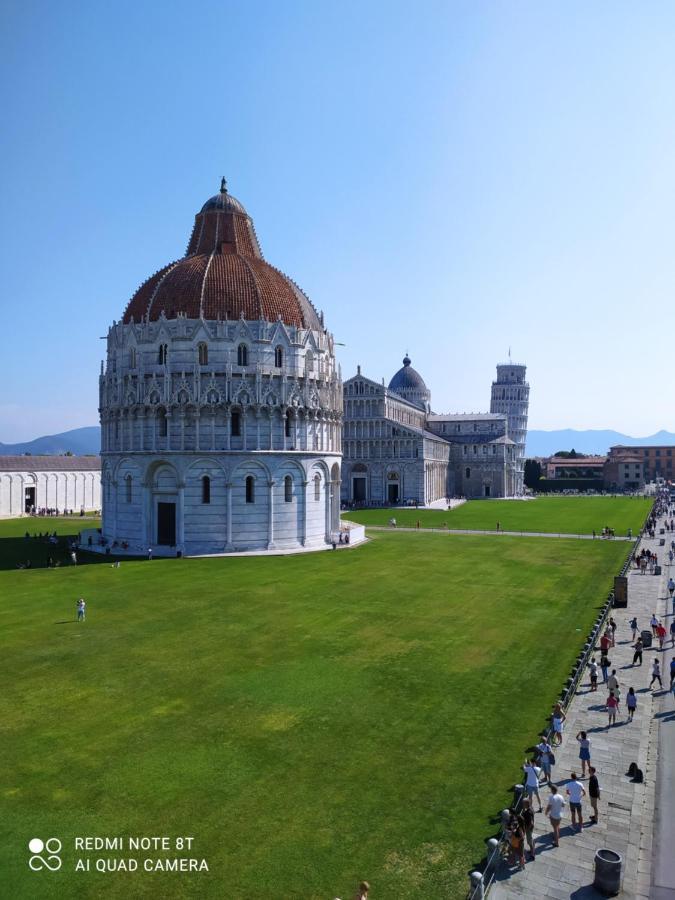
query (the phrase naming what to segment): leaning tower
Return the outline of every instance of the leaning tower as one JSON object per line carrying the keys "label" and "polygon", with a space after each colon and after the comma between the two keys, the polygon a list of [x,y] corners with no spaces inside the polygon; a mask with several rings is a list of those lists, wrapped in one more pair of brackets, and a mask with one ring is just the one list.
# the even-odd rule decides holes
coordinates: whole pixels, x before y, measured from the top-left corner
{"label": "leaning tower", "polygon": [[508,418],[508,435],[516,444],[515,494],[523,494],[525,450],[527,429],[529,398],[529,385],[526,379],[526,365],[516,364],[510,362],[497,365],[497,380],[492,383],[490,412],[506,414]]}

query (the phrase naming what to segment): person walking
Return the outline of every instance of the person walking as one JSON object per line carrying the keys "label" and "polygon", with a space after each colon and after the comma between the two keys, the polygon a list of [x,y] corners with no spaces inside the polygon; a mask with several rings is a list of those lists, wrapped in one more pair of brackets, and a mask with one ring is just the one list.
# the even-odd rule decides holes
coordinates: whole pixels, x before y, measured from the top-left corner
{"label": "person walking", "polygon": [[531,802],[533,796],[536,796],[539,806],[539,812],[542,812],[542,806],[539,791],[539,780],[542,770],[536,764],[534,758],[528,762],[527,759],[523,767],[526,777],[525,789]]}
{"label": "person walking", "polygon": [[606,682],[608,690],[616,692],[616,690],[619,686],[619,684],[616,669],[613,669],[611,675],[608,677]]}
{"label": "person walking", "polygon": [[639,637],[636,642],[633,646],[634,650],[633,662],[632,663],[633,667],[637,662],[640,666],[642,665],[643,651],[643,643],[641,638]]}
{"label": "person walking", "polygon": [[585,731],[581,731],[577,734],[576,739],[579,744],[579,759],[581,760],[582,768],[582,778],[584,778],[586,774],[586,768],[588,764],[590,767],[591,753],[591,744]]}
{"label": "person walking", "polygon": [[611,644],[611,636],[608,628],[606,628],[602,635],[600,639],[600,643],[601,655],[607,655],[608,650]]}
{"label": "person walking", "polygon": [[608,723],[607,728],[615,724],[616,720],[616,715],[618,704],[617,700],[613,691],[610,692],[606,702],[606,706],[608,714]]}
{"label": "person walking", "polygon": [[525,836],[531,859],[535,860],[535,850],[533,833],[535,821],[535,815],[529,799],[525,798],[522,802],[522,806],[521,819],[523,824]]}
{"label": "person walking", "polygon": [[551,793],[545,812],[549,817],[553,832],[553,842],[555,847],[559,847],[560,830],[560,826],[564,808],[566,804],[565,799],[558,792],[558,788],[553,783],[550,787]]}
{"label": "person walking", "polygon": [[589,770],[588,793],[589,799],[593,814],[590,818],[591,823],[597,824],[599,818],[598,809],[598,802],[600,798],[600,788],[599,781],[596,774],[596,768],[590,765]]}
{"label": "person walking", "polygon": [[77,610],[77,621],[85,621],[86,613],[86,603],[84,599],[80,598],[77,602],[76,606]]}
{"label": "person walking", "polygon": [[634,716],[635,711],[637,706],[637,697],[633,688],[632,685],[629,689],[626,699],[627,712],[628,716],[628,721],[632,721]]}
{"label": "person walking", "polygon": [[582,799],[586,795],[586,791],[584,787],[579,781],[576,772],[571,772],[571,780],[567,785],[566,790],[569,800],[573,829],[576,826],[580,832],[583,826]]}
{"label": "person walking", "polygon": [[664,648],[664,642],[667,636],[667,631],[662,621],[660,621],[657,627],[657,637],[659,641],[659,649],[662,651]]}
{"label": "person walking", "polygon": [[671,642],[671,647],[675,647],[675,613],[669,627]]}
{"label": "person walking", "polygon": [[593,657],[589,665],[590,675],[590,692],[597,692],[598,670],[598,665]]}
{"label": "person walking", "polygon": [[657,630],[659,623],[659,621],[654,612],[650,621],[653,637],[657,637]]}
{"label": "person walking", "polygon": [[153,556],[153,550],[151,546],[149,549],[148,547],[147,556],[148,560],[152,560]]}
{"label": "person walking", "polygon": [[654,683],[654,681],[658,680],[660,688],[662,688],[662,684],[661,677],[659,659],[655,658],[652,665],[652,677],[649,685],[650,689]]}
{"label": "person walking", "polygon": [[611,661],[603,651],[600,661],[600,666],[602,674],[604,684],[607,684],[608,678],[608,672]]}
{"label": "person walking", "polygon": [[671,660],[669,668],[670,680],[670,687],[672,690],[673,684],[675,681],[675,655]]}
{"label": "person walking", "polygon": [[638,627],[639,629],[637,617],[634,616],[632,620],[630,620],[629,625],[632,630],[632,641],[635,642],[638,632]]}
{"label": "person walking", "polygon": [[517,857],[520,870],[524,869],[525,865],[524,845],[525,843],[525,831],[523,823],[520,816],[512,809],[508,825],[510,852],[510,857],[509,862],[512,864]]}
{"label": "person walking", "polygon": [[[671,576],[668,581],[668,589],[671,599],[675,590],[675,582]],[[672,556],[672,549],[669,554],[669,561],[672,563],[673,554]]]}
{"label": "person walking", "polygon": [[610,635],[610,645],[613,649],[615,646],[615,634],[617,626],[615,621],[611,616],[609,620],[609,625],[608,627]]}

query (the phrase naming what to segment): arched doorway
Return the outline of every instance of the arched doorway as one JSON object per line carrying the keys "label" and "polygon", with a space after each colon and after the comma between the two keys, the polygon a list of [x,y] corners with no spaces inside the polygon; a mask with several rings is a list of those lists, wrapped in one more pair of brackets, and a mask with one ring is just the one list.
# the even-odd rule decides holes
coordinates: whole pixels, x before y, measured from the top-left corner
{"label": "arched doorway", "polygon": [[351,498],[354,503],[365,502],[368,494],[367,487],[367,467],[363,464],[355,464],[352,468],[351,480],[352,486],[352,494]]}
{"label": "arched doorway", "polygon": [[394,505],[398,503],[400,499],[400,477],[398,472],[394,471],[387,474],[387,502],[392,505]]}

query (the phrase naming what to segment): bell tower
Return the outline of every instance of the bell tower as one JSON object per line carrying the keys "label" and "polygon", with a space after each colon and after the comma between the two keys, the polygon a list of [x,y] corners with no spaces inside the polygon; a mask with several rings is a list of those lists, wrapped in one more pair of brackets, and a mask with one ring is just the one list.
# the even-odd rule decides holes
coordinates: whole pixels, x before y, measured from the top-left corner
{"label": "bell tower", "polygon": [[529,385],[526,379],[526,365],[509,362],[497,365],[497,380],[492,382],[490,412],[506,414],[508,418],[508,435],[515,443],[516,466],[515,477],[515,494],[522,494],[524,487],[524,468],[529,402]]}

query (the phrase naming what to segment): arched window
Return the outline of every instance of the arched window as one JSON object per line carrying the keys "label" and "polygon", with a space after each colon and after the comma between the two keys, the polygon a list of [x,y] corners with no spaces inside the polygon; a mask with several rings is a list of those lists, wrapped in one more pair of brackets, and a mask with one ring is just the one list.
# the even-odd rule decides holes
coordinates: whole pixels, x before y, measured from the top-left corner
{"label": "arched window", "polygon": [[135,369],[137,364],[137,353],[136,348],[132,347],[129,351],[129,369]]}
{"label": "arched window", "polygon": [[166,437],[168,432],[166,411],[163,409],[158,409],[157,413],[158,427],[158,432],[160,437]]}
{"label": "arched window", "polygon": [[283,349],[280,345],[275,348],[275,367],[281,368],[283,364]]}
{"label": "arched window", "polygon": [[248,347],[244,344],[239,344],[237,352],[237,365],[244,367],[248,366]]}
{"label": "arched window", "polygon": [[253,476],[247,476],[245,483],[246,503],[255,503],[255,480]]}
{"label": "arched window", "polygon": [[211,484],[209,476],[202,476],[202,504],[209,504],[211,497]]}
{"label": "arched window", "polygon": [[162,344],[159,346],[158,357],[158,363],[161,365],[165,365],[168,360],[168,344]]}
{"label": "arched window", "polygon": [[314,500],[319,502],[321,494],[321,478],[319,474],[314,475]]}
{"label": "arched window", "polygon": [[307,375],[313,372],[313,354],[311,350],[307,350],[305,357],[305,369]]}
{"label": "arched window", "polygon": [[291,476],[287,475],[284,479],[284,496],[285,502],[292,503],[293,493],[293,481]]}
{"label": "arched window", "polygon": [[288,411],[285,416],[285,434],[286,438],[291,437],[291,415]]}
{"label": "arched window", "polygon": [[239,411],[233,411],[231,414],[231,435],[236,437],[241,436],[241,417]]}
{"label": "arched window", "polygon": [[125,498],[127,503],[132,503],[132,477],[130,473],[125,476]]}
{"label": "arched window", "polygon": [[200,342],[198,345],[198,359],[199,365],[208,365],[208,345],[204,342]]}
{"label": "arched window", "polygon": [[468,466],[465,471],[465,476],[468,480],[471,476],[471,470]]}

